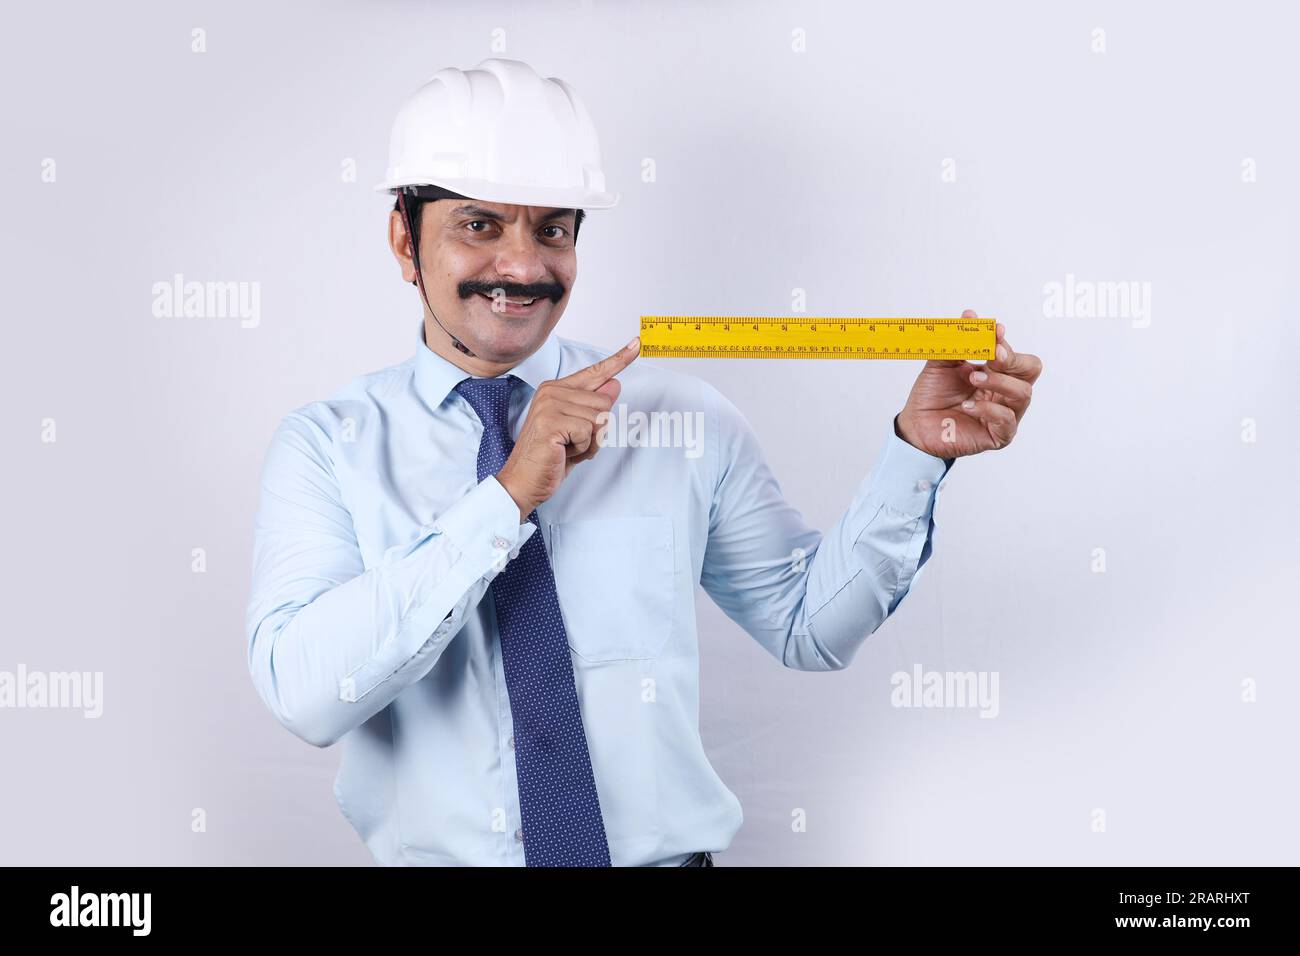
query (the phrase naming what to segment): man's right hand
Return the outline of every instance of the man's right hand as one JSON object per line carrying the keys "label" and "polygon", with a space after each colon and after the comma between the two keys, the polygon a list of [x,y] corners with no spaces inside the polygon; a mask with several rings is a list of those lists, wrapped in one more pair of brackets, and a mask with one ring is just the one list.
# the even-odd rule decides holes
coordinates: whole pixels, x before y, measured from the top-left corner
{"label": "man's right hand", "polygon": [[599,449],[598,435],[603,415],[609,412],[620,393],[621,385],[613,376],[625,369],[639,354],[639,338],[635,338],[617,353],[563,378],[543,382],[537,389],[512,453],[496,477],[519,506],[522,524],[535,508],[554,494],[563,480],[578,463],[593,458]]}

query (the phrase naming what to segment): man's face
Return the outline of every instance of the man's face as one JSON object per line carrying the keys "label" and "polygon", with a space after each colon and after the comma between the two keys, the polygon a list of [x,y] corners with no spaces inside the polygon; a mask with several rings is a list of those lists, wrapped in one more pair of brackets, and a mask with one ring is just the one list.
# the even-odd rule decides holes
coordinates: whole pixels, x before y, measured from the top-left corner
{"label": "man's face", "polygon": [[[577,273],[574,234],[575,210],[505,204],[476,200],[446,199],[424,203],[421,210],[420,258],[428,301],[440,322],[485,362],[516,362],[536,351],[560,319]],[[405,250],[404,236],[394,247],[408,282],[415,278],[414,267]],[[517,300],[534,299],[527,306]]]}

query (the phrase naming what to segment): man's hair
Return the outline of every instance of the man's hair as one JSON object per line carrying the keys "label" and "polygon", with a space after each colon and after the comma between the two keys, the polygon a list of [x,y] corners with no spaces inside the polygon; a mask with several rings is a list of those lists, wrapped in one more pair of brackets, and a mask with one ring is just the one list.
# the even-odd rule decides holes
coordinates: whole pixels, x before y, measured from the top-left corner
{"label": "man's hair", "polygon": [[[412,240],[418,249],[423,206],[428,202],[439,200],[422,199],[408,194],[406,198],[406,204],[411,216],[411,224]],[[576,245],[579,230],[581,223],[585,217],[585,210],[579,209],[575,212],[574,231],[574,241]],[[394,210],[400,212],[400,205],[395,199]]]}

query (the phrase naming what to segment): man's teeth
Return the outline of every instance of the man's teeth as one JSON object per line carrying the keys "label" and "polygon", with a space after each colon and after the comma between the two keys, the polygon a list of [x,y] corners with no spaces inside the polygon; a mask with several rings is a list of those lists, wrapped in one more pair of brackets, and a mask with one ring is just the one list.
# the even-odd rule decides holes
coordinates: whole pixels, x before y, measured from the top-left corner
{"label": "man's teeth", "polygon": [[[528,305],[536,301],[536,297],[525,299],[507,298],[503,301],[513,304],[520,305]],[[490,298],[494,298],[490,296],[484,296]]]}

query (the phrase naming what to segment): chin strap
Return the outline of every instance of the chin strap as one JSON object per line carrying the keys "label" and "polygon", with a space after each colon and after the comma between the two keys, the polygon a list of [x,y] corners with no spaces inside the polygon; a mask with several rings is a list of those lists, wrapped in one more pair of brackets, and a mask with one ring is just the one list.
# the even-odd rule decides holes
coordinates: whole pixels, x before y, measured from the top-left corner
{"label": "chin strap", "polygon": [[440,328],[448,335],[456,349],[468,356],[475,357],[474,353],[443,325],[434,312],[428,301],[427,294],[423,282],[418,247],[410,211],[405,201],[405,191],[399,188],[397,192],[398,201],[406,227],[412,250],[412,256],[416,274],[416,281],[412,284],[417,284],[427,308]]}

